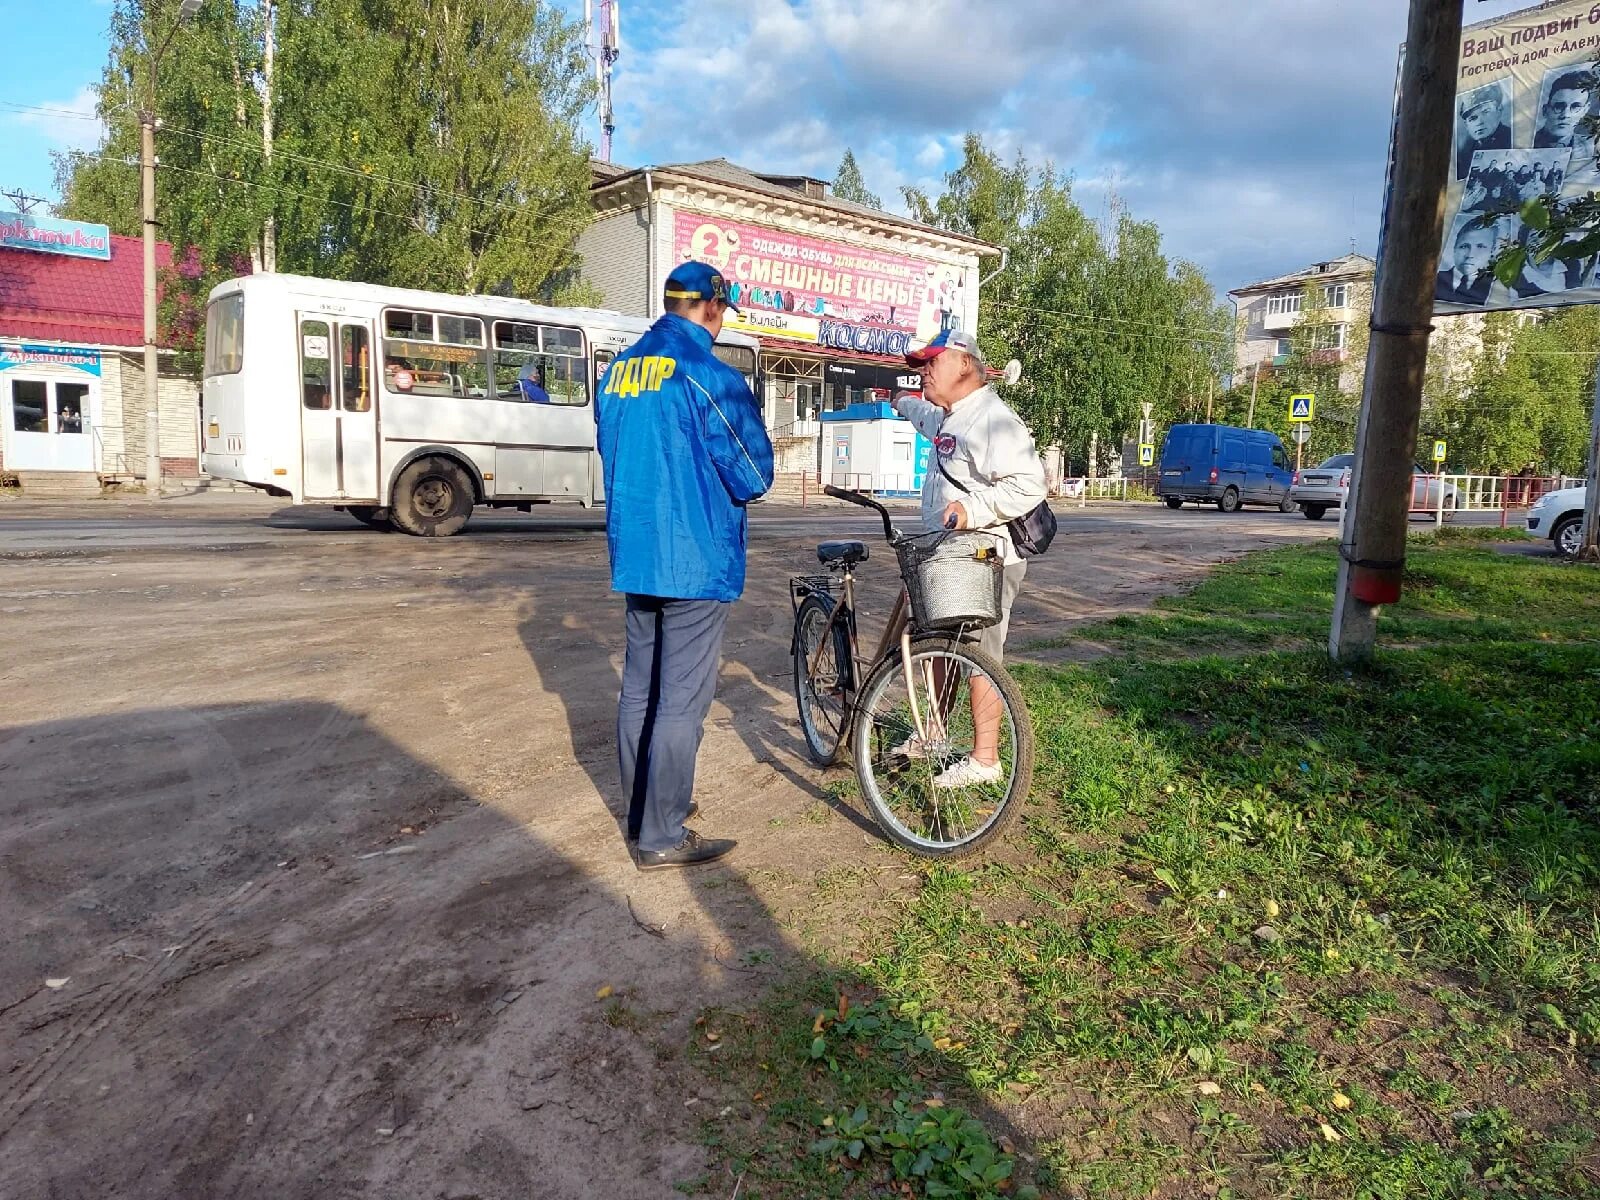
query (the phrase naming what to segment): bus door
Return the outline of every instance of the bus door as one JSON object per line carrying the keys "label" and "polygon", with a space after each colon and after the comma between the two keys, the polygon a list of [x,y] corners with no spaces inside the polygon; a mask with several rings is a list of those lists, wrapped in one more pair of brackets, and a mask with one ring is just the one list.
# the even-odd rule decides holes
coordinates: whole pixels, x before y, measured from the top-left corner
{"label": "bus door", "polygon": [[348,321],[340,317],[303,312],[299,316],[299,344],[301,387],[303,499],[379,502],[377,417],[374,399],[370,328],[365,321]]}
{"label": "bus door", "polygon": [[[593,410],[593,418],[598,426],[599,398],[600,392],[604,385],[605,374],[618,351],[611,349],[595,349],[593,356],[594,390],[595,402]],[[598,450],[598,435],[594,441],[596,448],[589,454],[590,503],[601,504],[605,499],[603,465]]]}

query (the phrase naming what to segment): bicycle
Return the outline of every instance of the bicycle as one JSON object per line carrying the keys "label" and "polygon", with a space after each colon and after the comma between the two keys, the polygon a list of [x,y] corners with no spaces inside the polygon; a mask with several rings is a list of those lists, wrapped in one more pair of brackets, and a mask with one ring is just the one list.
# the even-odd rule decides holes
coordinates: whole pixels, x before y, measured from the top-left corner
{"label": "bicycle", "polygon": [[848,736],[861,792],[877,824],[894,843],[926,857],[959,857],[983,849],[1016,820],[1032,784],[1035,734],[1020,690],[1001,665],[969,642],[976,632],[1000,619],[1002,565],[993,535],[979,532],[902,534],[894,528],[888,509],[862,494],[828,486],[826,495],[875,510],[882,518],[885,539],[895,551],[904,583],[872,658],[861,655],[855,598],[855,568],[870,557],[862,541],[829,541],[817,546],[818,559],[830,574],[792,577],[794,691],[809,754],[822,767],[835,763]]}

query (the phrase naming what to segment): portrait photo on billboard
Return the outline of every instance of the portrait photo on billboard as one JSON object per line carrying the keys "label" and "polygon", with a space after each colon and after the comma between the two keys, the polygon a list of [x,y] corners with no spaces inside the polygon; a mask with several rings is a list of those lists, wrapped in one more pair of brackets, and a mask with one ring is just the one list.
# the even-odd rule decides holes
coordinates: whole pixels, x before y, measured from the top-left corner
{"label": "portrait photo on billboard", "polygon": [[1460,179],[1466,177],[1479,152],[1511,149],[1513,108],[1512,81],[1506,78],[1478,87],[1458,97],[1455,141],[1456,153],[1455,178]]}
{"label": "portrait photo on billboard", "polygon": [[1442,248],[1435,292],[1436,302],[1480,308],[1489,302],[1495,282],[1493,264],[1495,257],[1514,235],[1517,218],[1508,216],[1494,218],[1481,213],[1463,213],[1452,222]]}
{"label": "portrait photo on billboard", "polygon": [[1534,114],[1535,125],[1532,146],[1536,148],[1573,147],[1580,139],[1581,127],[1585,118],[1597,114],[1600,98],[1600,78],[1595,61],[1582,61],[1553,67],[1544,73]]}
{"label": "portrait photo on billboard", "polygon": [[1558,196],[1565,185],[1568,164],[1573,152],[1569,147],[1538,150],[1525,149],[1477,151],[1468,170],[1460,206],[1462,212],[1509,212],[1519,210],[1523,204],[1542,195]]}

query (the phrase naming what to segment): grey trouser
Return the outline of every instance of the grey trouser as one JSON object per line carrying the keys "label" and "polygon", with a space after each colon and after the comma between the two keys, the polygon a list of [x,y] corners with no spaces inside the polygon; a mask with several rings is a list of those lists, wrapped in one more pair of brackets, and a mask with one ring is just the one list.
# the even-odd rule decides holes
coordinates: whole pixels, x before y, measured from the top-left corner
{"label": "grey trouser", "polygon": [[629,802],[628,835],[645,851],[662,851],[677,845],[684,838],[684,822],[693,794],[696,761],[705,719],[715,693],[723,635],[730,605],[721,601],[664,599],[631,594],[626,597],[626,651],[618,713],[618,734],[622,789]]}
{"label": "grey trouser", "polygon": [[977,640],[978,648],[998,662],[1002,660],[1009,624],[1009,619],[1013,603],[1021,587],[1027,568],[1025,560],[1005,565],[1002,598],[1002,617],[998,623],[979,632]]}

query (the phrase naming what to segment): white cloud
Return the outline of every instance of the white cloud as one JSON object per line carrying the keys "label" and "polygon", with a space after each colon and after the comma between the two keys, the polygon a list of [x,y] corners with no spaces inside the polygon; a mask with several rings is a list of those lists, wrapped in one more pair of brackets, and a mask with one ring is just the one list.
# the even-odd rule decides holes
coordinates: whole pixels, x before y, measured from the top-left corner
{"label": "white cloud", "polygon": [[[899,189],[907,184],[938,192],[944,171],[960,159],[963,133],[976,130],[997,153],[1056,164],[1093,217],[1116,195],[1134,216],[1160,225],[1168,254],[1196,261],[1222,290],[1348,250],[1352,235],[1369,253],[1376,238],[1397,52],[1405,33],[1406,6],[1393,0],[1297,0],[1289,4],[1196,4],[1191,0],[1124,0],[1116,4],[1063,4],[1058,0],[876,0],[770,0],[757,8],[744,0],[665,0],[651,6],[651,38],[632,41],[618,73],[619,158],[640,164],[723,156],[757,169],[832,175],[846,146],[854,148],[869,187],[900,210]],[[1475,20],[1499,16],[1527,0],[1484,0],[1468,15]]]}
{"label": "white cloud", "polygon": [[98,96],[91,86],[86,85],[67,101],[43,101],[24,110],[9,114],[14,124],[31,130],[60,150],[87,149],[98,147],[105,129],[97,113]]}

